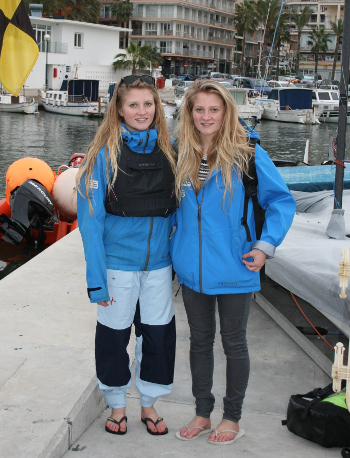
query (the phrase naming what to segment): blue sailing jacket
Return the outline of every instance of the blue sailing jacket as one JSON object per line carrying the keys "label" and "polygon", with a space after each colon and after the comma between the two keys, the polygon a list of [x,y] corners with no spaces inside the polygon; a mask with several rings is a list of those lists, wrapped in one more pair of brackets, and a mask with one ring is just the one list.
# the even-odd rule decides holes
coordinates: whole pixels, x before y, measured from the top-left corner
{"label": "blue sailing jacket", "polygon": [[284,182],[280,174],[266,152],[257,144],[255,150],[255,159],[258,182],[257,194],[260,205],[266,210],[264,226],[260,240],[256,241],[253,206],[249,201],[247,221],[253,241],[248,243],[245,228],[240,224],[243,213],[245,190],[235,171],[232,173],[233,189],[233,198],[230,202],[230,194],[226,193],[224,209],[222,205],[224,189],[221,173],[218,169],[208,178],[197,195],[195,193],[189,180],[183,185],[182,198],[176,213],[176,229],[171,239],[171,252],[173,267],[178,276],[178,281],[195,291],[210,295],[254,292],[260,290],[260,278],[259,273],[249,271],[242,261],[242,255],[251,251],[253,247],[261,250],[271,258],[274,254],[275,248],[282,242],[292,222],[296,207],[295,201]]}
{"label": "blue sailing jacket", "polygon": [[[83,181],[81,185],[83,196],[78,193],[77,201],[78,207],[78,223],[83,242],[86,262],[86,276],[88,289],[91,302],[100,302],[109,300],[106,270],[147,271],[159,269],[170,265],[169,238],[171,227],[170,216],[166,218],[160,217],[121,217],[107,213],[105,207],[105,199],[108,182],[105,171],[106,167],[105,146],[98,153],[93,173],[90,192],[94,213],[90,216],[88,202],[84,196],[85,191]],[[123,139],[134,152],[148,154],[153,150],[157,137],[157,129],[140,132],[128,132],[124,125]]]}

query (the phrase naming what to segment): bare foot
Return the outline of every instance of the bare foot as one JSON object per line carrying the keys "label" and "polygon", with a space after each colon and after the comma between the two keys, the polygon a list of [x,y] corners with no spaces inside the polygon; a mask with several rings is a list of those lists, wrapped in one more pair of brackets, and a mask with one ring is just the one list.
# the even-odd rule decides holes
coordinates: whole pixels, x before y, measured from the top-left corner
{"label": "bare foot", "polygon": [[[239,424],[232,421],[227,420],[223,419],[221,423],[218,426],[214,432],[210,435],[208,440],[214,442],[224,442],[229,441],[234,439],[236,435],[236,433],[232,432],[231,431],[236,431],[238,434],[239,428]],[[227,432],[228,429],[230,432]]]}
{"label": "bare foot", "polygon": [[[120,426],[112,422],[107,419],[106,423],[106,427],[111,431],[123,433],[125,433],[127,428],[127,424],[125,419],[121,422]],[[125,408],[112,409],[111,417],[117,421],[119,422],[125,415],[126,408],[124,407]]]}
{"label": "bare foot", "polygon": [[[141,419],[144,420],[147,418],[149,418],[155,422],[157,422],[159,416],[156,411],[153,405],[150,407],[141,407]],[[161,434],[164,433],[167,428],[167,426],[164,421],[161,421],[155,426],[152,422],[148,421],[147,424],[148,429],[152,432],[157,434],[157,433]]]}
{"label": "bare foot", "polygon": [[190,423],[186,426],[181,428],[180,431],[180,436],[189,439],[193,438],[193,437],[198,435],[202,430],[206,430],[211,428],[211,422],[210,418],[201,417],[199,416],[195,416]]}

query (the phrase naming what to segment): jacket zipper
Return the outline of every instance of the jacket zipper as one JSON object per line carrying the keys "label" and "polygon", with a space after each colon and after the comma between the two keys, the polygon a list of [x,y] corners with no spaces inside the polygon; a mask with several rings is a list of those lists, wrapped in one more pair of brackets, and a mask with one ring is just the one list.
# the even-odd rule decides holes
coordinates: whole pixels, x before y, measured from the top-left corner
{"label": "jacket zipper", "polygon": [[150,243],[153,230],[153,217],[154,219],[153,215],[150,220],[150,228],[148,237],[147,242],[147,252],[146,261],[144,266],[143,271],[147,271],[145,270],[147,269],[150,256]]}
{"label": "jacket zipper", "polygon": [[[143,270],[145,272],[148,266],[150,255],[150,243],[153,230],[153,217],[151,217],[150,222],[150,228],[148,237],[147,242],[147,252],[145,264]],[[143,154],[145,154],[147,145],[148,145],[149,135],[149,131],[148,129],[146,137],[146,141],[143,150]]]}
{"label": "jacket zipper", "polygon": [[196,196],[198,207],[197,217],[198,219],[198,226],[199,246],[199,283],[200,293],[204,292],[203,291],[202,278],[202,244],[201,223],[201,210],[203,202],[204,197],[205,187],[203,187],[203,192],[202,197],[200,205],[198,201],[198,196]]}
{"label": "jacket zipper", "polygon": [[146,141],[143,149],[143,154],[147,153],[146,152],[146,148],[148,144],[149,139],[149,135],[150,133],[148,129],[146,137]]}

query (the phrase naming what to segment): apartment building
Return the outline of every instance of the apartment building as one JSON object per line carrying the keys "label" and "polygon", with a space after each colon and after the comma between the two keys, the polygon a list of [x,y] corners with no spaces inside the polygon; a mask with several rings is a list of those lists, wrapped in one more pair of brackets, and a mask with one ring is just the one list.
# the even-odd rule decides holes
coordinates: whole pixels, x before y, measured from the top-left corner
{"label": "apartment building", "polygon": [[[331,40],[328,44],[328,51],[324,54],[319,55],[318,71],[322,77],[329,78],[332,70],[336,38],[331,27],[331,22],[338,22],[339,19],[344,19],[344,0],[310,0],[306,1],[298,0],[285,0],[285,5],[286,9],[300,11],[306,6],[310,8],[313,12],[307,25],[303,30],[301,37],[300,69],[300,73],[313,73],[315,65],[315,57],[311,50],[312,46],[307,43],[309,39],[309,34],[314,27],[325,27],[326,32],[330,33]],[[337,64],[336,79],[340,79],[340,55]],[[292,25],[291,31],[294,36],[297,34]]]}
{"label": "apartment building", "polygon": [[[239,62],[241,52],[239,48],[239,38],[236,33],[233,18],[235,0],[181,0],[177,1],[163,0],[155,2],[148,0],[133,0],[134,10],[130,26],[133,30],[131,37],[134,41],[140,40],[142,44],[156,46],[164,58],[163,67],[163,74],[167,75],[172,74],[188,73],[199,74],[207,69],[229,73],[234,73],[235,63]],[[102,0],[101,23],[108,23],[110,16],[110,6],[111,2]]]}

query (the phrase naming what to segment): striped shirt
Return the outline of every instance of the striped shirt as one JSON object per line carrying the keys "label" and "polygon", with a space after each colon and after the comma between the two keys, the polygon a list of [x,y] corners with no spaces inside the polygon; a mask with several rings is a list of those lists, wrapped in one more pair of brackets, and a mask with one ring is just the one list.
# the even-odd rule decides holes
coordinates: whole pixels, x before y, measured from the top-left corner
{"label": "striped shirt", "polygon": [[198,176],[199,180],[201,183],[202,184],[204,183],[209,174],[209,167],[207,161],[207,155],[203,155],[200,166]]}

